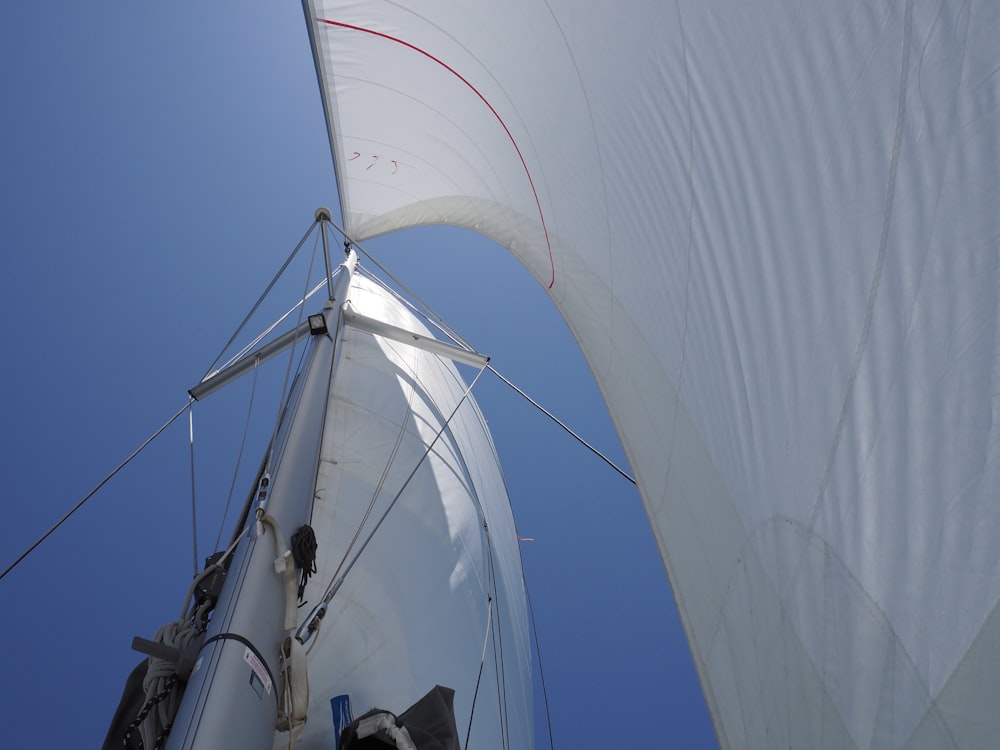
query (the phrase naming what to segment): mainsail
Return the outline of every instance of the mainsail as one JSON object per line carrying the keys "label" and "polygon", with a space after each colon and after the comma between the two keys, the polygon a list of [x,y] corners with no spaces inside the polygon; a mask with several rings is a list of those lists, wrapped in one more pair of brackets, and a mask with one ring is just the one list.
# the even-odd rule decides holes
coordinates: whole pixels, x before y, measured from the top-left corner
{"label": "mainsail", "polygon": [[[302,346],[304,363],[229,549],[197,579],[184,616],[155,639],[172,648],[192,647],[178,659],[153,643],[144,648],[151,655],[138,711],[128,689],[104,747],[133,747],[140,732],[145,747],[194,748],[330,748],[346,741],[348,724],[360,739],[376,731],[363,729],[369,712],[403,735],[399,748],[532,747],[532,669],[526,599],[517,535],[499,463],[484,420],[452,360],[485,369],[489,358],[436,340],[396,295],[357,272],[357,255],[352,249],[329,286],[329,303],[292,332],[244,358],[255,366],[277,347]],[[203,398],[244,368],[237,362],[206,377],[190,394]],[[423,742],[417,731],[443,726],[448,742]],[[395,726],[413,708],[415,724]]]}
{"label": "mainsail", "polygon": [[719,740],[724,747],[979,748],[998,737],[1000,602],[997,409],[998,247],[1000,236],[1000,10],[993,4],[898,2],[834,4],[695,2],[576,3],[340,2],[305,2],[348,234],[356,241],[414,225],[445,223],[476,229],[503,244],[532,272],[566,319],[598,380],[629,457],[679,607]]}

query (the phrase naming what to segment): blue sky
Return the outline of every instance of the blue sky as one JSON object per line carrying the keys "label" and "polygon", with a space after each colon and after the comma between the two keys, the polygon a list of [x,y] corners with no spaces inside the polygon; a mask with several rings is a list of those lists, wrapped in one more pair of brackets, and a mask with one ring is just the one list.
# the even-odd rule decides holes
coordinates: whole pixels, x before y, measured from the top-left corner
{"label": "blue sky", "polygon": [[[187,2],[162,10],[138,3],[40,10],[29,3],[6,3],[0,10],[0,216],[3,222],[5,355],[2,469],[5,518],[0,527],[0,566],[5,566],[179,406],[322,204],[336,209],[335,184],[301,9],[295,1],[273,8]],[[535,538],[521,547],[537,618],[557,747],[646,746],[714,748],[715,740],[655,546],[635,489],[491,377],[485,377],[475,394],[494,431],[521,534]],[[3,699],[7,747],[98,746],[136,656],[129,647],[133,635],[151,637],[160,624],[177,617],[192,571],[190,476],[186,423],[174,427],[0,584],[0,634],[9,656]],[[500,248],[477,236],[453,230],[427,229],[365,244],[506,374],[623,466],[624,457],[599,394],[566,328],[541,290]],[[250,382],[196,408],[199,556],[210,553],[231,479]],[[252,471],[259,454],[251,448],[243,467]],[[296,280],[281,299],[293,300],[301,282]],[[247,491],[238,482],[234,503]]]}

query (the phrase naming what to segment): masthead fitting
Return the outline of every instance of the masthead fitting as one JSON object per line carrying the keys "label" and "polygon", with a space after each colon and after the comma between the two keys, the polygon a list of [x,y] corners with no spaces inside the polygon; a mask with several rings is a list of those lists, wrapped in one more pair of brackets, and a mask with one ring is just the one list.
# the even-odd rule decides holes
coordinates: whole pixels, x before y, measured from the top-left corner
{"label": "masthead fitting", "polygon": [[316,209],[315,214],[315,220],[319,222],[320,221],[331,221],[331,213],[329,209],[325,207],[321,207]]}

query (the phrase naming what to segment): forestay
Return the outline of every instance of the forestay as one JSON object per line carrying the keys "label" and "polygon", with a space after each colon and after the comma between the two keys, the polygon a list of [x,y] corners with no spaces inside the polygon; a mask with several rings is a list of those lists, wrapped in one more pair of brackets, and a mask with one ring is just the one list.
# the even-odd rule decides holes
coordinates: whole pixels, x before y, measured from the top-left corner
{"label": "forestay", "polygon": [[725,747],[983,748],[1000,734],[995,698],[1000,692],[1000,531],[997,380],[1000,205],[1000,5],[951,2],[759,3],[716,2],[372,2],[307,2],[347,230],[357,240],[418,224],[447,223],[476,229],[507,246],[545,288],[569,324],[597,377],[628,454],[677,600],[720,742]]}

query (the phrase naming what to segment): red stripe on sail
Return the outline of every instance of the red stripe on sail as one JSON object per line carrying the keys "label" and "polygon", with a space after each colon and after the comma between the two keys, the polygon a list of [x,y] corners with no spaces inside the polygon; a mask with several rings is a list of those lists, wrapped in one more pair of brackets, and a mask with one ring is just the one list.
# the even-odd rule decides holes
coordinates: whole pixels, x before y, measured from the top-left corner
{"label": "red stripe on sail", "polygon": [[498,112],[475,86],[456,70],[439,58],[409,42],[381,32],[347,23],[318,18],[317,22],[332,26],[369,34],[403,46],[424,56],[442,67],[453,75],[469,88],[486,106],[498,121],[510,140],[521,162],[533,194],[546,242],[551,271],[551,279],[548,288],[553,288],[555,278],[554,262],[549,235],[540,203],[539,197],[525,159],[511,132]]}

